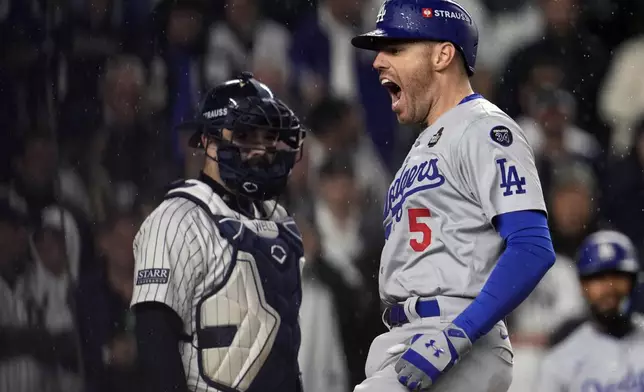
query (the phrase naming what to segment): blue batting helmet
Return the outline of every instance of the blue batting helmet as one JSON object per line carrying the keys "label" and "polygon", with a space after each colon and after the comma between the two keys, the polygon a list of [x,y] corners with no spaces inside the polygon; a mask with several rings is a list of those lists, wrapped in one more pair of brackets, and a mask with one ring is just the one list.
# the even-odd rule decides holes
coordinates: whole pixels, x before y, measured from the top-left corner
{"label": "blue batting helmet", "polygon": [[635,248],[630,239],[625,235],[616,231],[603,230],[592,234],[586,238],[580,247],[577,257],[577,264],[578,272],[581,277],[587,277],[607,272],[620,272],[632,274],[637,277],[640,269]]}
{"label": "blue batting helmet", "polygon": [[355,47],[370,50],[378,50],[385,44],[402,40],[406,41],[423,40],[445,42],[451,42],[461,53],[464,59],[468,75],[472,76],[475,68],[479,35],[477,27],[471,16],[462,6],[451,0],[385,0],[381,7],[376,19],[376,29],[367,33],[354,37],[351,42]]}

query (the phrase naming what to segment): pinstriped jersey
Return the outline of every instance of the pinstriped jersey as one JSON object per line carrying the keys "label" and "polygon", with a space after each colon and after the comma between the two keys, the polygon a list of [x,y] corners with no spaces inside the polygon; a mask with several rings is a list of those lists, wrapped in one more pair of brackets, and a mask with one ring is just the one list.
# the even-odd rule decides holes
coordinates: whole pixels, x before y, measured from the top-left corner
{"label": "pinstriped jersey", "polygon": [[477,296],[501,254],[503,241],[492,224],[493,217],[504,213],[523,210],[546,210],[533,153],[522,131],[514,121],[489,101],[479,97],[464,102],[442,115],[437,121],[420,134],[394,179],[386,196],[383,222],[386,240],[382,254],[379,279],[381,299],[387,303],[400,302],[411,296],[430,297],[440,295],[473,298]]}
{"label": "pinstriped jersey", "polygon": [[[293,306],[276,294],[276,286],[288,287],[288,292],[301,293],[300,277],[302,259],[301,238],[292,220],[281,207],[273,202],[266,202],[262,205],[268,213],[274,211],[270,220],[248,218],[231,209],[208,185],[197,180],[190,180],[171,190],[158,208],[145,221],[134,240],[134,253],[136,262],[132,306],[146,302],[161,302],[173,309],[183,321],[183,328],[191,341],[179,344],[190,391],[255,391],[258,387],[252,383],[266,377],[263,368],[270,368],[275,359],[270,353],[283,349],[290,337],[288,327],[296,328],[299,303]],[[242,246],[242,239],[257,238],[251,248]],[[297,374],[297,349],[293,354],[293,373]],[[286,280],[279,271],[292,267]],[[267,265],[271,263],[278,266],[267,272]],[[299,349],[299,326],[295,338]],[[260,257],[260,253],[270,255],[268,260]],[[261,211],[255,211],[258,218]]]}
{"label": "pinstriped jersey", "polygon": [[535,391],[546,392],[644,392],[644,317],[637,313],[633,317],[635,329],[622,338],[616,338],[598,331],[591,322],[587,322],[581,326],[567,338],[556,346],[543,360]]}
{"label": "pinstriped jersey", "polygon": [[[19,355],[0,359],[0,391],[13,391],[18,392],[41,391],[46,391],[46,382],[44,370],[35,359],[28,355]],[[24,280],[20,278],[17,283],[13,288],[8,285],[3,278],[0,277],[0,329],[9,328],[13,328],[29,327],[29,315],[28,296],[25,292]]]}

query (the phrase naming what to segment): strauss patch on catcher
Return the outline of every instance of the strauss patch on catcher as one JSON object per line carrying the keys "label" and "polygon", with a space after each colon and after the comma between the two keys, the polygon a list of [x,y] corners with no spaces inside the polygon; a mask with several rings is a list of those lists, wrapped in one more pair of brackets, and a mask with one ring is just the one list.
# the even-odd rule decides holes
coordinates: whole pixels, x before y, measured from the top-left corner
{"label": "strauss patch on catcher", "polygon": [[383,217],[386,241],[382,254],[379,277],[381,299],[388,306],[382,318],[391,330],[374,340],[367,358],[366,381],[355,387],[355,391],[384,392],[407,391],[493,392],[507,391],[512,379],[513,353],[503,318],[526,298],[556,260],[547,223],[547,213],[533,153],[518,125],[500,109],[472,90],[469,77],[474,73],[478,41],[478,30],[469,13],[455,2],[446,0],[386,0],[378,13],[375,30],[353,38],[352,45],[377,52],[373,65],[379,73],[381,84],[392,96],[392,108],[401,124],[420,124],[425,128],[412,147],[389,189]]}

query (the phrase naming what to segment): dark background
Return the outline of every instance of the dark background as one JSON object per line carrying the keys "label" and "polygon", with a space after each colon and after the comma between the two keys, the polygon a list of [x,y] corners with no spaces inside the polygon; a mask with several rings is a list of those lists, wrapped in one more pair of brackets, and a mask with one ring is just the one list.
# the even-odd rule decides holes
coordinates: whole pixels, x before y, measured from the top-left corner
{"label": "dark background", "polygon": [[[377,0],[327,0],[316,3],[296,0],[48,0],[0,0],[0,355],[0,391],[136,391],[142,381],[137,374],[136,347],[131,334],[134,321],[128,310],[132,287],[132,241],[142,219],[158,204],[165,185],[180,177],[195,177],[204,157],[185,148],[187,135],[175,131],[172,126],[190,117],[205,90],[248,69],[292,106],[311,130],[303,160],[295,168],[288,191],[281,198],[302,226],[309,260],[305,271],[307,292],[327,310],[307,313],[309,325],[330,326],[328,352],[303,346],[302,359],[306,385],[314,385],[306,369],[310,359],[327,356],[331,369],[313,369],[325,377],[334,372],[337,391],[348,391],[363,378],[364,361],[372,338],[382,332],[376,278],[383,237],[380,227],[383,195],[419,130],[399,127],[390,111],[390,101],[370,66],[374,55],[347,47],[350,35],[371,28],[380,4]],[[522,126],[535,150],[559,263],[571,268],[577,246],[587,234],[599,228],[616,228],[629,236],[640,250],[644,244],[644,81],[640,68],[644,61],[644,3],[636,0],[467,0],[462,3],[470,10],[481,31],[477,72],[472,81],[476,90],[501,107]],[[534,321],[529,334],[522,330],[520,313],[509,318],[519,345],[544,348],[556,325]],[[546,310],[576,294],[562,294],[555,286],[529,303]]]}

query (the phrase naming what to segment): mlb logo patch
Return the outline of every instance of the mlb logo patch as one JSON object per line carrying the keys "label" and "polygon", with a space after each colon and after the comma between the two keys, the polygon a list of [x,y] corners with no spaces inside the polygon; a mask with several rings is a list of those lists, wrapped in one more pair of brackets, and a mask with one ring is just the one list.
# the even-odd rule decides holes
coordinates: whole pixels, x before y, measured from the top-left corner
{"label": "mlb logo patch", "polygon": [[422,14],[424,18],[429,18],[433,17],[433,10],[430,8],[423,8],[422,10]]}

